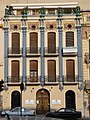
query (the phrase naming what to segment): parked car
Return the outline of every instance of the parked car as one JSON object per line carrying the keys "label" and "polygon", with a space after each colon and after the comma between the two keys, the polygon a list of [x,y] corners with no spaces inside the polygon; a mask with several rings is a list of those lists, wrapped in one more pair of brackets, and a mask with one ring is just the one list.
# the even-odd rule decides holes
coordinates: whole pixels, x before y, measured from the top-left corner
{"label": "parked car", "polygon": [[69,119],[72,118],[70,119],[74,118],[72,119],[81,118],[82,115],[80,111],[76,111],[75,109],[69,108],[62,108],[54,112],[48,112],[46,113],[46,117],[60,118],[65,119]]}
{"label": "parked car", "polygon": [[10,110],[4,111],[2,111],[1,116],[21,116],[19,115],[28,116],[32,116],[30,115],[35,116],[35,110],[30,109],[26,108],[22,108],[24,107],[20,108],[22,107],[16,107]]}

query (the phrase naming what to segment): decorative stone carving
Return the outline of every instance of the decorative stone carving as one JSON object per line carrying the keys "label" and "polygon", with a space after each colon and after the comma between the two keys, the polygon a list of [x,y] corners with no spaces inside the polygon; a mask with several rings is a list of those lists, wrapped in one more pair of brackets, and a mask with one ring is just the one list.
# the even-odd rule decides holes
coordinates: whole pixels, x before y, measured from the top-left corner
{"label": "decorative stone carving", "polygon": [[70,30],[75,29],[75,24],[73,23],[65,23],[64,25],[64,29]]}
{"label": "decorative stone carving", "polygon": [[80,6],[77,6],[75,12],[76,10],[76,16],[80,16]]}
{"label": "decorative stone carving", "polygon": [[41,8],[39,11],[40,17],[45,17],[45,8]]}
{"label": "decorative stone carving", "polygon": [[53,30],[57,28],[57,25],[54,23],[49,23],[47,24],[46,25],[46,29]]}
{"label": "decorative stone carving", "polygon": [[21,25],[19,24],[11,24],[10,26],[10,30],[17,31],[17,30],[21,30]]}
{"label": "decorative stone carving", "polygon": [[29,23],[28,25],[28,29],[31,30],[35,30],[39,29],[39,24],[37,23]]}

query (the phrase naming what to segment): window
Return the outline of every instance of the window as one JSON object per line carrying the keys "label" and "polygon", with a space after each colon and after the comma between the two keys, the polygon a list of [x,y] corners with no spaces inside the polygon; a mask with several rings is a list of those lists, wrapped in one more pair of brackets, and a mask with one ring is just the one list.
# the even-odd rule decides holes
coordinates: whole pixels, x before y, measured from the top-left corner
{"label": "window", "polygon": [[66,60],[66,82],[74,82],[75,80],[75,65],[74,60]]}
{"label": "window", "polygon": [[36,32],[32,32],[31,34],[30,32],[30,53],[38,53],[38,34]]}
{"label": "window", "polygon": [[74,32],[66,32],[66,47],[70,47],[74,46]]}
{"label": "window", "polygon": [[12,54],[19,54],[20,52],[20,34],[15,32],[16,33],[12,33]]}
{"label": "window", "polygon": [[38,62],[35,60],[31,60],[30,63],[30,82],[38,82]]}
{"label": "window", "polygon": [[49,32],[48,35],[48,53],[56,53],[56,33],[52,32]]}
{"label": "window", "polygon": [[19,82],[19,61],[15,60],[11,62],[11,76],[12,74],[11,78],[11,82]]}
{"label": "window", "polygon": [[48,63],[48,82],[56,82],[56,61],[54,60],[49,60]]}

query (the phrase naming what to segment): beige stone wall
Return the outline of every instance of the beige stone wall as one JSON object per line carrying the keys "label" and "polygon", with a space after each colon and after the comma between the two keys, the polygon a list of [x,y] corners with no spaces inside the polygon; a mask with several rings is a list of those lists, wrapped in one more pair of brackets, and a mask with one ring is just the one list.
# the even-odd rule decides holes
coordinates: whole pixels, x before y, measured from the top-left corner
{"label": "beige stone wall", "polygon": [[[45,85],[43,88],[48,90],[50,94],[50,110],[53,111],[51,110],[56,110],[58,109],[66,106],[65,97],[65,93],[69,90],[71,90],[75,92],[75,93],[76,109],[82,111],[82,115],[83,113],[83,103],[82,105],[83,101],[83,92],[79,90],[78,91],[78,86],[73,85],[69,86],[64,86],[64,90],[62,91],[59,90],[59,86],[58,85],[54,86],[53,85],[51,90],[51,86],[49,86]],[[33,86],[27,86],[27,87],[26,91],[23,91],[22,96],[22,105],[23,107],[36,109],[36,94],[39,89],[41,89],[41,86],[35,86],[31,85]],[[20,93],[20,87],[14,86],[14,89],[13,86],[12,86],[8,88],[8,91],[4,91],[3,94],[4,94],[3,99],[3,109],[10,109],[11,107],[11,94],[14,90],[18,90]],[[55,99],[60,100],[60,104],[52,104],[52,100],[57,100]],[[26,104],[26,100],[33,100],[34,102],[34,104]],[[78,102],[79,101],[81,102]]]}

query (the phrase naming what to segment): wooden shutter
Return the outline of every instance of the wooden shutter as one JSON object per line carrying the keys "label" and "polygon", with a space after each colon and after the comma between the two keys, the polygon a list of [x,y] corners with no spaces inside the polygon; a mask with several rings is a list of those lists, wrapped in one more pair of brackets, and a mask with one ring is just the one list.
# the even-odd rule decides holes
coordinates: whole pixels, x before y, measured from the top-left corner
{"label": "wooden shutter", "polygon": [[20,52],[20,34],[18,33],[12,33],[12,53],[17,54]]}
{"label": "wooden shutter", "polygon": [[51,82],[55,82],[56,80],[56,62],[54,61],[48,61],[48,81]]}
{"label": "wooden shutter", "polygon": [[37,53],[38,51],[38,34],[34,32],[32,33],[30,33],[30,53]]}
{"label": "wooden shutter", "polygon": [[56,53],[56,34],[54,32],[50,32],[49,34],[48,32],[48,53]]}
{"label": "wooden shutter", "polygon": [[74,60],[67,60],[66,63],[66,73],[67,71],[66,75],[67,74],[66,78],[67,82],[74,82],[75,74],[75,66],[74,68],[75,64],[74,66]]}
{"label": "wooden shutter", "polygon": [[17,82],[19,77],[19,61],[12,61],[12,80],[13,82]]}
{"label": "wooden shutter", "polygon": [[69,47],[70,46],[74,46],[74,32],[66,32],[66,46]]}

